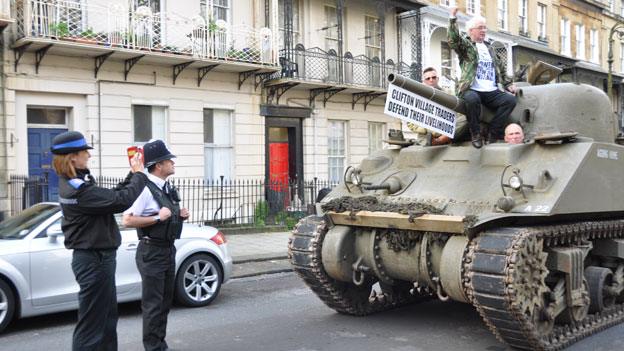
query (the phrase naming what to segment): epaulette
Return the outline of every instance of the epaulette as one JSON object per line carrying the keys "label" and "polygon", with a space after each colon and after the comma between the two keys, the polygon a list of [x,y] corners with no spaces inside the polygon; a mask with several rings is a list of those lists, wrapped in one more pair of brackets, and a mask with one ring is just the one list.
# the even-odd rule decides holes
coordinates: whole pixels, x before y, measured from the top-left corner
{"label": "epaulette", "polygon": [[77,178],[72,178],[74,179],[70,179],[68,182],[73,188],[78,189],[85,183],[85,181],[81,179]]}

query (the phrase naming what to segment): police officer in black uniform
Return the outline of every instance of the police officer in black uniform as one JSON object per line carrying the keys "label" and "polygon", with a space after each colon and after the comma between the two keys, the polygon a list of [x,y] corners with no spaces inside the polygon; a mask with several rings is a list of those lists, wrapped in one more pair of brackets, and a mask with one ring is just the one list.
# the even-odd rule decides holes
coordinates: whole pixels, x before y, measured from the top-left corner
{"label": "police officer in black uniform", "polygon": [[113,214],[121,212],[130,206],[144,189],[148,178],[142,173],[143,163],[140,154],[131,159],[131,171],[123,182],[114,189],[108,189],[97,186],[87,167],[90,156],[88,143],[80,132],[70,131],[56,136],[52,142],[51,151],[54,155],[53,166],[59,177],[59,201],[63,213],[62,228],[65,238],[64,244],[67,249],[73,249],[72,268],[76,280],[80,287],[79,298],[78,320],[73,336],[73,350],[117,350],[117,336],[116,329],[118,317],[115,279],[116,261],[116,251],[121,243],[121,236]]}
{"label": "police officer in black uniform", "polygon": [[148,181],[146,187],[131,207],[124,212],[123,221],[125,226],[136,227],[140,240],[136,254],[136,263],[142,278],[143,343],[145,350],[166,350],[168,346],[165,340],[168,314],[171,306],[174,292],[175,272],[175,258],[176,250],[173,242],[179,238],[182,230],[182,222],[189,217],[188,210],[179,206],[180,199],[176,190],[167,183],[166,178],[175,173],[174,160],[175,156],[168,150],[164,142],[160,140],[149,141],[144,146],[144,154],[146,165],[148,169]]}

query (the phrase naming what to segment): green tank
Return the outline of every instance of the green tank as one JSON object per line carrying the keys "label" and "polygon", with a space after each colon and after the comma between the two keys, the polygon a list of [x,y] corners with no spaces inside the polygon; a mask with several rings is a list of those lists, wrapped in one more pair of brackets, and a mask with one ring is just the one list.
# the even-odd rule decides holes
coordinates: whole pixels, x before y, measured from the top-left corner
{"label": "green tank", "polygon": [[[527,142],[516,145],[495,143],[476,150],[469,142],[450,145],[426,147],[415,145],[397,132],[389,142],[391,147],[370,155],[358,165],[347,169],[342,182],[317,204],[316,214],[302,219],[296,226],[289,241],[289,257],[295,271],[325,304],[338,312],[353,315],[365,315],[428,299],[455,300],[474,305],[488,327],[501,341],[520,349],[557,350],[624,320],[624,176],[624,148],[616,143],[617,121],[605,92],[588,85],[567,83],[518,86],[518,101],[511,118],[523,126]],[[431,99],[432,88],[400,76],[390,74],[389,82]],[[462,111],[463,102],[453,96],[436,91],[434,101],[456,110]],[[555,78],[556,70],[541,70],[530,75],[532,82],[539,82],[545,71]]]}

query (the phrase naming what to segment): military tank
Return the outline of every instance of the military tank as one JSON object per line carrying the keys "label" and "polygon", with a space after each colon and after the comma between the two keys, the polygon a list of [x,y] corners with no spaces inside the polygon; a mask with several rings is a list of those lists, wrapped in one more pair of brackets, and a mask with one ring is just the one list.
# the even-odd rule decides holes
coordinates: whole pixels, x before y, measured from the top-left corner
{"label": "military tank", "polygon": [[[624,197],[620,194],[624,186],[624,148],[616,142],[617,121],[605,92],[588,85],[568,83],[539,84],[556,78],[556,69],[541,65],[529,73],[531,84],[518,85],[516,106],[510,118],[521,123],[528,140],[523,144],[514,145],[495,143],[476,150],[467,142],[451,145],[422,147],[398,136],[390,141],[392,147],[369,155],[358,166],[347,168],[342,182],[317,204],[316,213],[302,219],[295,227],[289,241],[289,258],[296,272],[325,304],[340,313],[361,316],[429,299],[452,300],[473,304],[488,327],[500,340],[518,349],[557,350],[624,320]],[[462,100],[398,75],[389,75],[389,82],[458,111],[464,109]]]}

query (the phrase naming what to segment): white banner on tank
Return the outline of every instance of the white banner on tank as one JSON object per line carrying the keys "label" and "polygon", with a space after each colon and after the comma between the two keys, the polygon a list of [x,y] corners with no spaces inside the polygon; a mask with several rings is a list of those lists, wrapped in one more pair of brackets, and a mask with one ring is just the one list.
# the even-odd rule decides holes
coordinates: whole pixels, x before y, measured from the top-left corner
{"label": "white banner on tank", "polygon": [[453,138],[456,126],[456,113],[452,110],[432,101],[392,84],[389,84],[384,113],[388,115],[416,125],[437,133]]}

